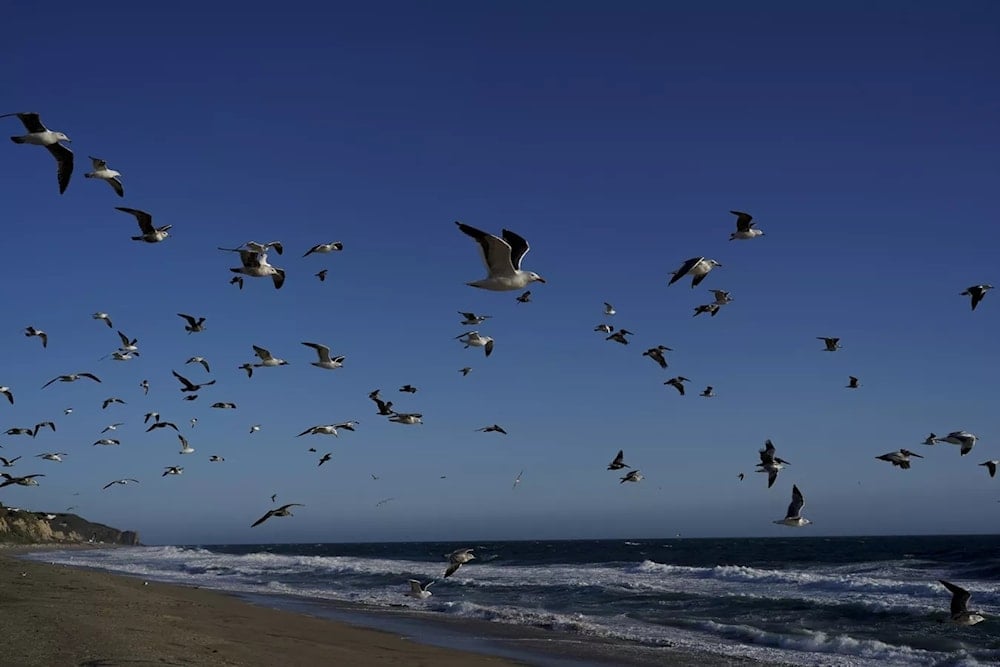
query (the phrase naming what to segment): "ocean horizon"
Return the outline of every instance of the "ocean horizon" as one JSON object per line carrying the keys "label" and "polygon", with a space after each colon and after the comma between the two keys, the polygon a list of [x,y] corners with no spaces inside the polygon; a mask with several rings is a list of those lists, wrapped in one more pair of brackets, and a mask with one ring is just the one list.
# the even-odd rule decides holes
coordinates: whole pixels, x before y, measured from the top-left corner
{"label": "ocean horizon", "polygon": [[[791,665],[985,665],[1000,662],[1000,561],[1000,535],[923,536],[708,538],[419,542],[179,545],[33,552],[26,558],[229,592],[258,603],[389,630],[411,632],[423,641],[520,658],[532,664],[608,664],[611,654],[619,664],[653,664],[669,650],[704,656],[707,664],[733,664],[746,661]],[[946,624],[951,595],[937,580],[949,580],[973,592],[969,608],[983,613],[988,620],[972,628]],[[477,558],[444,579],[447,552],[471,546]],[[433,581],[431,597],[421,600],[407,596],[408,580]],[[462,622],[489,636],[477,647],[462,643]]]}

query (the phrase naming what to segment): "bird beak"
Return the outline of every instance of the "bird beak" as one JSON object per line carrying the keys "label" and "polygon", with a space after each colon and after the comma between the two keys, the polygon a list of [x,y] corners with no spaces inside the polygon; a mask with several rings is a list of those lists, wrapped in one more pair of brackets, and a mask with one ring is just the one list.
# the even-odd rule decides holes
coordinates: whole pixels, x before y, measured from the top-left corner
{"label": "bird beak", "polygon": [[540,276],[537,278],[537,282],[547,283],[546,282],[546,280]]}

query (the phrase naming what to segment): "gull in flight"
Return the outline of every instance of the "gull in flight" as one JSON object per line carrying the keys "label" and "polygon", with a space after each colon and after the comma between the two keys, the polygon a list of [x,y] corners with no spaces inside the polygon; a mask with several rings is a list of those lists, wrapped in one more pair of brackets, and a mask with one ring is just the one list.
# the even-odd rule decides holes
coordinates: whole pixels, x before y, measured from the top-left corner
{"label": "gull in flight", "polygon": [[174,370],[172,370],[173,376],[179,380],[183,386],[180,391],[183,393],[186,392],[197,392],[203,387],[213,385],[216,381],[214,379],[204,383],[196,384],[181,375]]}
{"label": "gull in flight", "polygon": [[628,464],[624,463],[623,458],[624,457],[623,450],[620,449],[615,457],[612,462],[607,465],[607,470],[619,470],[623,468],[631,468]]}
{"label": "gull in flight", "polygon": [[612,316],[616,314],[616,311],[612,304],[608,303],[609,302],[604,302],[604,314],[608,316]]}
{"label": "gull in flight", "polygon": [[242,290],[244,286],[244,279],[241,275],[236,275],[231,278],[229,284],[233,285],[237,285],[240,290]]}
{"label": "gull in flight", "polygon": [[691,381],[687,378],[682,376],[677,376],[662,383],[665,385],[669,385],[674,387],[682,396],[685,395],[685,388],[682,382],[687,382]]}
{"label": "gull in flight", "polygon": [[697,306],[693,309],[695,310],[693,317],[696,317],[701,314],[708,313],[711,317],[715,317],[721,309],[721,304],[711,303],[713,304],[706,304]]}
{"label": "gull in flight", "polygon": [[834,352],[841,348],[840,343],[839,345],[840,338],[830,337],[817,337],[817,339],[824,341],[825,345],[824,351],[829,351]]}
{"label": "gull in flight", "polygon": [[109,328],[113,328],[112,321],[108,313],[102,312],[96,312],[92,314],[92,319],[99,320],[103,320]]}
{"label": "gull in flight", "polygon": [[470,367],[464,367],[461,369],[459,369],[459,372],[464,376],[462,377],[466,376],[471,372],[472,368]]}
{"label": "gull in flight", "polygon": [[642,353],[642,356],[648,356],[662,368],[665,369],[669,366],[663,353],[669,351],[674,351],[670,348],[663,345],[659,345],[649,349]]}
{"label": "gull in flight", "polygon": [[269,511],[251,525],[251,528],[261,524],[271,517],[277,517],[294,516],[289,508],[296,506],[304,506],[303,504],[295,503],[290,503]]}
{"label": "gull in flight", "polygon": [[107,432],[116,430],[118,426],[124,425],[124,423],[114,423],[107,426],[101,431],[102,434]]}
{"label": "gull in flight", "polygon": [[959,625],[974,625],[986,620],[981,614],[968,611],[968,603],[971,598],[971,592],[945,580],[939,580],[952,594],[952,598],[950,606],[950,617],[949,622]]}
{"label": "gull in flight", "polygon": [[609,334],[613,333],[614,327],[609,324],[603,323],[595,326],[594,331],[602,333]]}
{"label": "gull in flight", "polygon": [[323,254],[343,250],[343,243],[338,241],[333,241],[335,242],[323,243],[312,246],[303,256],[304,257],[311,255],[309,254],[318,253]]}
{"label": "gull in flight", "polygon": [[230,268],[231,272],[237,273],[252,277],[271,277],[274,285],[275,289],[280,289],[284,283],[285,279],[285,270],[271,265],[267,262],[267,254],[262,251],[259,252],[251,250],[240,249],[241,267]]}
{"label": "gull in flight", "polygon": [[18,456],[10,459],[4,457],[0,457],[0,463],[2,463],[3,467],[12,467],[15,465],[16,461],[23,457]]}
{"label": "gull in flight", "polygon": [[11,405],[14,405],[14,399],[12,391],[9,387],[5,386],[0,386],[0,394],[6,397]]}
{"label": "gull in flight", "polygon": [[991,460],[978,464],[980,466],[984,466],[987,468],[990,478],[995,477],[998,465],[1000,465],[1000,461],[996,460]]}
{"label": "gull in flight", "polygon": [[245,250],[255,253],[266,253],[269,249],[273,248],[278,255],[283,255],[283,244],[279,241],[273,241],[265,243],[261,243],[254,241],[248,241],[241,246],[233,249],[220,247],[217,249],[232,252],[241,252]]}
{"label": "gull in flight", "polygon": [[108,438],[103,438],[94,442],[91,446],[116,446],[120,445],[120,440],[116,439]]}
{"label": "gull in flight", "polygon": [[394,413],[389,417],[389,421],[407,425],[411,425],[422,424],[422,414],[418,413]]}
{"label": "gull in flight", "polygon": [[716,396],[713,386],[707,386],[705,390],[700,393],[701,397],[711,398]]}
{"label": "gull in flight", "polygon": [[849,384],[845,387],[851,389],[856,389],[860,387],[859,380],[856,376],[849,376]]}
{"label": "gull in flight", "polygon": [[306,435],[319,435],[319,434],[339,436],[337,428],[337,425],[328,424],[330,425],[319,425],[308,428],[295,437],[300,437]]}
{"label": "gull in flight", "polygon": [[957,431],[949,433],[946,437],[936,438],[936,442],[942,442],[960,446],[960,455],[964,456],[970,452],[978,439],[978,436],[966,431]]}
{"label": "gull in flight", "polygon": [[119,197],[124,197],[124,190],[120,172],[110,169],[105,160],[91,156],[92,165],[93,171],[86,173],[84,178],[103,180],[109,184]]}
{"label": "gull in flight", "polygon": [[413,579],[409,579],[408,582],[410,586],[410,590],[405,595],[419,599],[425,599],[431,596],[433,594],[427,589],[435,582],[431,581],[426,584],[422,584],[419,580]]}
{"label": "gull in flight", "polygon": [[190,315],[181,313],[176,314],[186,320],[187,323],[184,328],[189,334],[197,332],[201,332],[205,330],[204,324],[206,319],[205,317],[200,317],[196,318]]}
{"label": "gull in flight", "polygon": [[139,386],[143,391],[144,395],[148,395],[149,389],[149,384],[148,380],[143,379],[145,380],[142,380]]}
{"label": "gull in flight", "polygon": [[286,365],[289,363],[282,359],[274,357],[269,350],[255,345],[251,345],[255,353],[261,360],[261,362],[254,364],[254,367],[270,367]]}
{"label": "gull in flight", "polygon": [[224,458],[218,455],[211,455],[209,459],[210,462],[224,462],[225,460]]}
{"label": "gull in flight", "polygon": [[237,409],[237,404],[232,402],[216,402],[211,405],[210,408],[221,409]]}
{"label": "gull in flight", "polygon": [[74,168],[74,156],[72,151],[58,142],[72,142],[63,132],[49,131],[41,121],[38,112],[20,112],[18,113],[5,114],[0,117],[17,116],[25,127],[29,134],[18,136],[11,136],[12,141],[17,144],[43,145],[57,161],[57,177],[60,194],[63,194],[68,186]]}
{"label": "gull in flight", "polygon": [[777,477],[778,473],[782,468],[790,463],[776,456],[776,449],[771,440],[767,439],[765,443],[765,447],[759,450],[760,462],[756,467],[761,468],[755,472],[766,472],[768,475],[768,488],[772,487]]}
{"label": "gull in flight", "polygon": [[137,236],[132,236],[131,240],[149,243],[156,243],[161,242],[171,235],[168,230],[172,228],[171,224],[158,227],[153,226],[152,215],[147,212],[137,209],[125,207],[114,207],[118,210],[130,214],[134,216],[142,233]]}
{"label": "gull in flight", "polygon": [[641,481],[644,477],[639,470],[631,470],[624,476],[620,479],[620,484],[627,482],[631,482],[636,483]]}
{"label": "gull in flight", "polygon": [[801,527],[813,523],[809,520],[801,517],[801,511],[804,506],[804,499],[802,494],[799,490],[796,485],[793,485],[792,494],[792,500],[789,505],[784,519],[774,521],[774,523],[793,527]]}
{"label": "gull in flight", "polygon": [[205,357],[199,356],[193,356],[188,359],[184,364],[198,363],[202,365],[206,371],[210,373],[210,368],[209,363]]}
{"label": "gull in flight", "polygon": [[409,384],[407,384],[399,388],[399,392],[409,393],[413,394],[417,392],[417,388]]}
{"label": "gull in flight", "polygon": [[923,456],[903,448],[898,451],[887,453],[874,458],[889,462],[895,467],[899,467],[905,470],[911,467],[910,457],[924,458]]}
{"label": "gull in flight", "polygon": [[730,241],[735,240],[748,240],[764,235],[764,231],[757,229],[753,229],[755,224],[752,220],[752,216],[747,213],[739,211],[730,211],[730,213],[737,216],[736,224],[737,228],[736,232],[731,233],[730,237]]}
{"label": "gull in flight", "polygon": [[190,446],[186,438],[182,435],[178,433],[177,436],[180,442],[181,448],[179,454],[190,454],[196,450]]}
{"label": "gull in flight", "polygon": [[507,431],[503,428],[497,424],[492,425],[477,429],[476,430],[480,432],[497,432],[506,435]]}
{"label": "gull in flight", "polygon": [[482,258],[488,272],[487,278],[465,283],[470,286],[493,291],[505,291],[522,289],[532,282],[547,282],[535,272],[521,270],[521,261],[530,249],[527,241],[516,233],[503,229],[501,238],[457,221],[456,224],[462,232],[476,240],[480,247]]}
{"label": "gull in flight", "polygon": [[319,461],[318,466],[322,466],[325,462],[327,462],[332,459],[332,453],[328,452],[323,455]]}
{"label": "gull in flight", "polygon": [[81,372],[81,373],[62,375],[56,377],[46,383],[42,388],[43,389],[57,381],[62,382],[74,382],[82,378],[87,378],[99,383],[102,381],[96,376],[87,372]]}
{"label": "gull in flight", "polygon": [[109,397],[103,401],[102,405],[102,409],[106,409],[108,406],[116,403],[125,405],[127,403],[123,400],[116,397]]}
{"label": "gull in flight", "polygon": [[444,577],[449,577],[453,574],[463,565],[476,558],[473,552],[474,548],[467,548],[454,551],[444,557],[448,558],[449,565],[445,572]]}
{"label": "gull in flight", "polygon": [[122,479],[114,480],[105,485],[101,490],[105,490],[115,485],[122,485],[124,486],[130,483],[138,484],[140,482],[138,480],[130,478],[124,478]]}
{"label": "gull in flight", "polygon": [[177,427],[173,422],[163,421],[156,421],[147,428],[146,433],[150,432],[155,429],[164,428],[168,427],[172,428],[176,431],[179,431]]}
{"label": "gull in flight", "polygon": [[463,318],[461,325],[468,326],[477,326],[493,316],[490,315],[478,315],[472,312],[468,312],[458,311]]}
{"label": "gull in flight", "polygon": [[162,473],[161,477],[169,475],[179,475],[183,474],[184,467],[174,466],[166,466],[164,473]]}
{"label": "gull in flight", "polygon": [[4,480],[0,485],[1,488],[11,485],[30,486],[36,486],[40,483],[34,478],[45,476],[44,474],[33,474],[21,477],[12,476],[7,473],[0,473]]}
{"label": "gull in flight", "polygon": [[324,369],[333,370],[342,367],[345,356],[342,355],[331,357],[330,350],[328,346],[317,343],[309,342],[302,342],[302,345],[312,348],[317,352],[319,360],[315,362],[311,362],[311,365]]}
{"label": "gull in flight", "polygon": [[313,275],[318,278],[320,282],[324,282],[328,273],[328,269],[323,269]]}
{"label": "gull in flight", "polygon": [[703,257],[696,257],[686,260],[673,274],[667,286],[671,285],[687,275],[692,276],[692,288],[696,286],[716,267],[721,267],[722,265],[714,259],[710,259]]}
{"label": "gull in flight", "polygon": [[989,289],[993,289],[993,286],[988,284],[969,286],[965,291],[960,294],[963,296],[969,296],[971,299],[971,309],[974,311],[981,300],[982,301]]}
{"label": "gull in flight", "polygon": [[62,457],[68,455],[65,453],[58,452],[54,453],[44,453],[36,455],[35,456],[44,460],[56,462],[62,462]]}
{"label": "gull in flight", "polygon": [[527,303],[531,301],[531,291],[527,290],[514,299],[519,303]]}
{"label": "gull in flight", "polygon": [[512,490],[517,488],[519,485],[521,481],[523,474],[524,470],[521,470],[516,477],[513,482],[512,486]]}
{"label": "gull in flight", "polygon": [[249,430],[249,434],[253,435],[252,434],[259,431],[262,425],[258,424],[254,424],[252,425],[251,425]]}
{"label": "gull in flight", "polygon": [[36,328],[32,326],[28,326],[25,330],[25,337],[39,337],[42,342],[43,348],[47,348],[48,334],[44,331]]}
{"label": "gull in flight", "polygon": [[133,338],[131,339],[121,331],[116,331],[122,343],[119,351],[128,352],[138,352],[137,338]]}
{"label": "gull in flight", "polygon": [[493,337],[481,335],[478,331],[472,331],[456,336],[455,339],[460,340],[465,344],[465,350],[471,346],[482,347],[487,357],[492,353],[494,345],[494,341]]}
{"label": "gull in flight", "polygon": [[713,289],[709,291],[713,294],[715,301],[713,302],[721,306],[722,305],[726,305],[734,300],[730,297],[730,293],[727,291],[717,289]]}

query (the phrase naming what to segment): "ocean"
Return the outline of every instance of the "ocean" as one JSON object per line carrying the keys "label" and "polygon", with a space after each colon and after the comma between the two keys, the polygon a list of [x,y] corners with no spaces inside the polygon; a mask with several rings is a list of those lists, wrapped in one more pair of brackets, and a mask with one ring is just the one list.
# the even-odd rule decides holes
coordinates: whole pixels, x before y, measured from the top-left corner
{"label": "ocean", "polygon": [[[886,665],[995,665],[1000,663],[1000,536],[721,538],[437,543],[214,545],[166,546],[37,552],[27,558],[230,592],[258,603],[405,633],[422,641],[514,657],[539,665],[596,664],[661,664],[676,651],[702,657],[689,664]],[[950,595],[937,579],[947,579],[973,592],[969,609],[981,611],[988,620],[970,628],[936,622],[948,616]],[[478,558],[444,580],[445,553],[472,546]],[[426,601],[406,597],[409,579],[436,580]],[[471,627],[482,645],[462,644]]]}

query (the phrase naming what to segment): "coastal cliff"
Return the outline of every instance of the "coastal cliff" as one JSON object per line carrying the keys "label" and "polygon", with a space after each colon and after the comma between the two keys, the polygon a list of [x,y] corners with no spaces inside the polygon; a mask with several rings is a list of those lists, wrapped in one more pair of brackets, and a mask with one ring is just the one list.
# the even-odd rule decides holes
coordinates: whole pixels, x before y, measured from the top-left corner
{"label": "coastal cliff", "polygon": [[0,543],[27,544],[50,543],[72,544],[81,543],[98,543],[124,545],[140,545],[138,533],[134,531],[123,531],[101,524],[90,522],[75,514],[65,513],[47,513],[7,507],[0,503]]}

